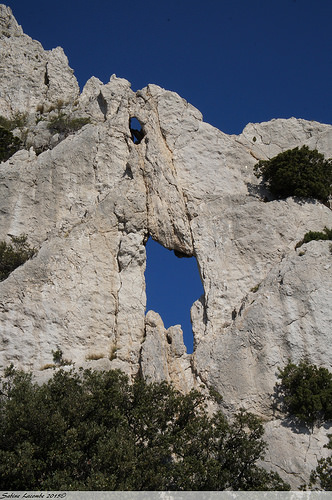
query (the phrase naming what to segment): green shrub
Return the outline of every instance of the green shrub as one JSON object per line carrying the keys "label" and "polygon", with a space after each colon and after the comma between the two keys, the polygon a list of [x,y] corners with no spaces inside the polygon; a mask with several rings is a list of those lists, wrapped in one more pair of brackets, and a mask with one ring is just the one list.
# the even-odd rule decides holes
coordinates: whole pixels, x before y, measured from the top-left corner
{"label": "green shrub", "polygon": [[272,194],[280,198],[285,198],[291,196],[310,198],[314,198],[326,202],[331,194],[332,174],[332,159],[326,160],[323,155],[316,150],[311,150],[306,146],[301,146],[281,153],[269,160],[260,160],[254,168],[256,177],[262,177]]}
{"label": "green shrub", "polygon": [[80,129],[86,124],[90,123],[90,118],[86,117],[78,118],[71,118],[63,113],[59,113],[58,115],[51,119],[47,127],[53,132],[67,135]]}
{"label": "green shrub", "polygon": [[6,161],[15,153],[22,147],[22,143],[19,138],[15,137],[12,132],[0,126],[0,162]]}
{"label": "green shrub", "polygon": [[27,113],[25,113],[17,112],[14,116],[12,123],[13,129],[15,128],[19,128],[21,129],[26,126],[27,122]]}
{"label": "green shrub", "polygon": [[15,129],[16,128],[21,128],[25,126],[27,121],[27,115],[28,114],[19,112],[14,115],[13,119],[8,119],[3,116],[0,115],[0,127],[1,127],[9,131],[11,131]]}
{"label": "green shrub", "polygon": [[8,119],[3,116],[0,116],[0,161],[6,161],[16,152],[24,147],[24,142],[20,139],[12,134],[12,130],[16,128],[23,128],[26,123],[27,115],[23,113],[16,113],[13,119]]}
{"label": "green shrub", "polygon": [[302,361],[297,365],[289,362],[283,370],[279,370],[278,378],[282,380],[277,386],[278,397],[282,402],[285,411],[291,416],[300,422],[312,427],[317,423],[330,420],[332,419],[332,373],[325,368],[310,364],[306,361]]}
{"label": "green shrub", "polygon": [[184,396],[167,383],[146,384],[139,377],[132,385],[121,371],[95,372],[87,370],[65,372],[60,368],[46,384],[38,385],[32,381],[32,376],[15,370],[10,366],[0,386],[0,490],[140,490],[242,490],[290,489],[276,473],[269,473],[255,464],[264,455],[263,426],[256,417],[241,410],[231,424],[219,411],[213,416],[208,416],[203,395],[193,390]]}
{"label": "green shrub", "polygon": [[54,365],[59,367],[60,366],[70,365],[73,364],[72,361],[64,359],[62,350],[58,348],[56,351],[52,351]]}
{"label": "green shrub", "polygon": [[[311,473],[309,486],[311,489],[314,485],[318,484],[320,490],[332,491],[332,453],[329,457],[325,458],[320,458],[318,461],[318,465],[316,469]],[[332,450],[332,434],[328,435],[329,440],[328,444],[323,446]]]}
{"label": "green shrub", "polygon": [[298,248],[304,244],[314,240],[332,240],[332,229],[327,229],[329,228],[325,227],[324,232],[320,232],[310,231],[306,233],[301,241],[296,244],[295,248]]}
{"label": "green shrub", "polygon": [[36,251],[33,247],[32,249],[27,242],[27,235],[22,235],[18,237],[11,236],[12,243],[8,244],[4,241],[0,241],[0,281],[5,280],[10,274],[14,270],[21,265],[25,263],[28,259],[32,258]]}
{"label": "green shrub", "polygon": [[15,127],[11,125],[13,125],[11,120],[6,118],[5,117],[0,115],[0,127],[10,131],[14,129]]}

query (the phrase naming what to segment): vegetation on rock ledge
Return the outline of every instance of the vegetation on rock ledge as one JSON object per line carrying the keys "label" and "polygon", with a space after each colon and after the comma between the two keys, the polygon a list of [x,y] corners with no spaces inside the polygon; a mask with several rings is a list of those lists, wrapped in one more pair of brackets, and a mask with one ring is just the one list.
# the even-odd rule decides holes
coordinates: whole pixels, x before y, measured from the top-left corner
{"label": "vegetation on rock ledge", "polygon": [[27,236],[25,235],[18,236],[20,237],[11,236],[12,243],[10,245],[4,241],[0,241],[0,281],[6,280],[12,271],[14,271],[18,267],[23,264],[29,259],[36,253],[36,249],[30,247],[27,241]]}
{"label": "vegetation on rock ledge", "polygon": [[262,177],[272,194],[280,198],[285,198],[291,196],[310,198],[314,198],[326,203],[329,197],[332,193],[331,189],[332,179],[332,159],[326,160],[323,155],[316,150],[311,150],[306,146],[302,146],[281,153],[269,160],[260,160],[254,168],[256,177]]}
{"label": "vegetation on rock ledge", "polygon": [[0,116],[0,162],[6,161],[15,153],[19,150],[23,148],[23,142],[20,138],[13,135],[12,131],[17,128],[22,130],[26,123],[27,115],[23,113],[16,113],[13,119],[8,119],[3,116]]}
{"label": "vegetation on rock ledge", "polygon": [[70,134],[81,129],[86,124],[90,123],[90,118],[86,117],[76,118],[71,118],[67,115],[63,113],[59,113],[59,114],[51,119],[48,125],[48,127],[52,132],[57,133],[62,133],[66,135]]}
{"label": "vegetation on rock ledge", "polygon": [[282,402],[283,408],[289,416],[293,417],[300,422],[312,427],[316,424],[325,421],[332,420],[332,374],[328,369],[310,364],[304,360],[297,365],[290,362],[286,365],[284,369],[280,370],[278,376],[281,381],[277,385],[278,399]]}
{"label": "vegetation on rock ledge", "polygon": [[303,239],[296,244],[295,248],[298,248],[304,244],[315,240],[332,240],[332,229],[325,227],[323,231],[324,232],[311,231],[307,232],[304,236]]}
{"label": "vegetation on rock ledge", "polygon": [[11,131],[9,131],[0,126],[0,162],[5,162],[15,153],[21,148],[21,143],[20,139],[14,136]]}

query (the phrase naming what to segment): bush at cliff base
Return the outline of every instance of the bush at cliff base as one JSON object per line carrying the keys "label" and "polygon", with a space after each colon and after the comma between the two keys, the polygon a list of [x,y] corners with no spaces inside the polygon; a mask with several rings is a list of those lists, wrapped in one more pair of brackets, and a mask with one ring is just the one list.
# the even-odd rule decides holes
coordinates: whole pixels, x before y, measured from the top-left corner
{"label": "bush at cliff base", "polygon": [[209,417],[206,409],[206,401],[202,394],[193,390],[185,396],[166,383],[145,384],[139,377],[130,385],[127,377],[119,371],[95,372],[89,370],[71,371],[57,370],[49,381],[40,386],[34,383],[31,375],[15,370],[12,366],[7,369],[1,383],[0,458],[0,490],[273,490],[285,490],[290,489],[276,473],[269,473],[255,464],[263,457],[266,446],[263,440],[263,426],[256,417],[241,410],[230,424],[220,411]]}

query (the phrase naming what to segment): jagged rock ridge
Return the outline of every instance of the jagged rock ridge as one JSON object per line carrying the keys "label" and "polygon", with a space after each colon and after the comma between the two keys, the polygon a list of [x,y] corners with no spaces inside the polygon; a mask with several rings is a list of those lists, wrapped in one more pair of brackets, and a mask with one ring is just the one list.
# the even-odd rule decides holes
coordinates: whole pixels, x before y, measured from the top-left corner
{"label": "jagged rock ridge", "polygon": [[[271,399],[278,366],[283,366],[289,358],[296,362],[305,356],[312,362],[331,368],[331,258],[328,242],[312,242],[295,251],[295,245],[307,231],[332,227],[332,210],[317,202],[290,199],[264,201],[266,195],[252,171],[258,159],[271,157],[284,150],[305,144],[332,157],[332,126],[293,118],[248,125],[239,136],[226,135],[203,121],[201,113],[175,93],[151,84],[135,93],[128,82],[113,75],[106,85],[94,77],[89,80],[80,95],[76,80],[61,48],[45,52],[40,44],[25,35],[7,7],[0,5],[1,37],[0,114],[12,119],[17,112],[25,113],[25,126],[13,133],[24,135],[26,147],[0,166],[0,240],[24,233],[38,250],[36,257],[14,271],[0,286],[1,369],[11,363],[44,375],[44,367],[52,362],[52,351],[60,348],[66,358],[79,365],[103,368],[120,368],[131,375],[141,371],[148,380],[170,380],[184,392],[195,386],[212,386],[223,395],[225,411],[231,412],[242,406],[264,417],[268,441],[279,445],[270,447],[268,462],[296,487],[306,479],[326,441],[326,429],[316,430],[313,436],[295,434],[271,409]],[[168,248],[197,258],[205,295],[194,304],[191,311],[194,337],[194,354],[186,354],[180,326],[174,326],[166,331],[158,314],[146,311],[145,278],[146,255],[144,247],[149,236]],[[72,134],[53,134],[48,124],[60,115],[87,118],[91,122]],[[142,125],[144,136],[139,145],[133,142],[129,122],[134,116]]]}

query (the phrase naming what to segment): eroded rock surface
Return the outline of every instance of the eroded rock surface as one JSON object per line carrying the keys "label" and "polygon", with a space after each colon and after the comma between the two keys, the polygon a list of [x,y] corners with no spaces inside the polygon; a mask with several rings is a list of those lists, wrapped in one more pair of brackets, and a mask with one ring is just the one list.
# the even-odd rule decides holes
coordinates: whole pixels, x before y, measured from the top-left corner
{"label": "eroded rock surface", "polygon": [[[65,358],[79,365],[106,368],[120,368],[132,376],[140,370],[147,380],[168,380],[184,391],[200,386],[213,387],[224,396],[224,410],[231,413],[242,405],[266,419],[266,438],[272,444],[267,461],[295,487],[303,483],[326,441],[326,432],[320,429],[310,438],[281,424],[281,416],[273,414],[271,402],[278,366],[283,367],[290,357],[295,363],[304,357],[331,370],[332,353],[330,337],[331,313],[332,257],[328,242],[310,242],[295,251],[295,246],[307,231],[332,227],[332,214],[329,208],[313,200],[272,200],[253,174],[253,167],[258,159],[271,157],[280,152],[304,144],[317,149],[327,157],[332,157],[332,126],[293,118],[248,125],[239,136],[226,135],[203,121],[201,113],[178,95],[152,84],[134,94],[127,81],[113,75],[107,85],[92,77],[79,95],[77,83],[61,49],[47,51],[23,33],[8,8],[0,5],[1,43],[0,113],[10,119],[18,112],[29,115],[26,126],[31,142],[28,150],[21,150],[0,166],[0,239],[9,241],[11,235],[27,234],[29,242],[38,249],[37,255],[13,272],[0,286],[1,370],[12,362],[19,367],[41,373],[52,362],[54,350],[61,349]],[[192,307],[194,354],[186,354],[180,325],[165,329],[161,317],[152,311],[146,312],[145,277],[146,258],[145,243],[150,236],[165,247],[197,259],[205,294]],[[47,126],[60,112],[75,117],[88,117],[90,122],[74,133],[55,137]],[[144,136],[140,144],[134,144],[129,124],[134,116],[141,122]],[[305,449],[306,465],[298,459],[300,451]],[[47,111],[51,105],[58,105],[58,109]],[[46,108],[37,110],[39,103]]]}
{"label": "eroded rock surface", "polygon": [[79,96],[79,87],[76,79],[68,65],[68,60],[60,46],[50,51],[45,51],[39,42],[31,39],[28,35],[24,34],[22,29],[13,16],[10,8],[3,5],[0,5],[0,88],[0,114],[10,119],[16,112],[35,112],[38,106],[49,107],[56,105],[60,101],[66,103],[72,102]]}

